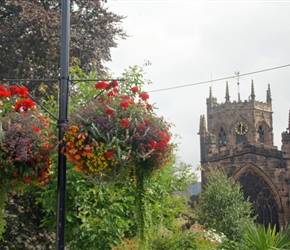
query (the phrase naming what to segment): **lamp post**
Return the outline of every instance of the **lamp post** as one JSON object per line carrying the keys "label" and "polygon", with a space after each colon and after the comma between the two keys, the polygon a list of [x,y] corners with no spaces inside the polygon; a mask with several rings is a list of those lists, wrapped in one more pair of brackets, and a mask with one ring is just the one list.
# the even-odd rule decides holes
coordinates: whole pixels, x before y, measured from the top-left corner
{"label": "lamp post", "polygon": [[[67,120],[68,106],[68,96],[69,74],[69,51],[70,29],[70,0],[61,0],[61,40],[60,63],[59,93],[59,118],[58,122],[59,130],[59,141],[63,140],[64,132],[64,125]],[[64,250],[65,221],[65,214],[66,192],[66,158],[61,152],[61,145],[59,145],[58,154],[58,181],[57,220],[56,250]]]}

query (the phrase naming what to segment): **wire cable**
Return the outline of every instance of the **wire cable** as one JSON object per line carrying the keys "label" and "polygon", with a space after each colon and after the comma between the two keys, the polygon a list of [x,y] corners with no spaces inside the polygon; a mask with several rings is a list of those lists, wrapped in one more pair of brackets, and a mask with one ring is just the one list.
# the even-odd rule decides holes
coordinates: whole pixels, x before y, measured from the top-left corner
{"label": "wire cable", "polygon": [[[147,91],[148,93],[151,92],[158,92],[162,91],[171,90],[175,89],[188,87],[197,85],[201,85],[202,84],[215,82],[225,80],[235,78],[238,76],[236,75],[233,76],[225,77],[211,80],[205,81],[189,84],[172,87],[165,88],[161,89]],[[290,64],[288,64],[286,65],[280,66],[257,71],[241,74],[239,74],[239,77],[242,76],[250,75],[264,72],[278,69],[288,67],[290,66]]]}

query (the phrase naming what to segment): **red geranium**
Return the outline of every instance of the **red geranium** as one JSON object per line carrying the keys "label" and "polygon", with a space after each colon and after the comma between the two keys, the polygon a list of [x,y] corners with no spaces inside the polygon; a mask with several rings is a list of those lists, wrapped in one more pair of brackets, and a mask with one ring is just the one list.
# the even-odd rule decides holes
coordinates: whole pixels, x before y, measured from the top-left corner
{"label": "red geranium", "polygon": [[114,97],[116,94],[112,91],[111,91],[107,93],[108,97]]}
{"label": "red geranium", "polygon": [[137,89],[139,88],[135,86],[130,89],[133,93],[137,93],[139,90]]}
{"label": "red geranium", "polygon": [[95,84],[96,89],[106,89],[108,87],[108,83],[107,83],[103,81],[100,81]]}
{"label": "red geranium", "polygon": [[125,119],[120,120],[121,127],[124,128],[128,127],[130,124],[130,120],[127,118],[123,118]]}
{"label": "red geranium", "polygon": [[147,101],[145,100],[149,99],[149,95],[145,92],[143,92],[139,94],[139,96],[142,100]]}
{"label": "red geranium", "polygon": [[40,132],[40,128],[36,127],[37,126],[32,126],[33,130],[37,132]]}
{"label": "red geranium", "polygon": [[12,94],[10,92],[5,90],[1,90],[0,93],[0,97],[8,97]]}
{"label": "red geranium", "polygon": [[28,89],[26,87],[22,87],[14,86],[15,85],[11,86],[10,85],[9,90],[12,96],[13,95],[18,95],[23,97],[28,98]]}
{"label": "red geranium", "polygon": [[108,107],[105,111],[106,114],[114,114],[114,110],[113,110],[109,108]]}
{"label": "red geranium", "polygon": [[125,101],[121,101],[120,104],[121,107],[128,108],[129,106],[129,102]]}
{"label": "red geranium", "polygon": [[14,108],[15,111],[20,111],[21,107],[24,111],[26,111],[30,108],[36,105],[35,104],[32,100],[26,99],[22,99],[24,100],[20,100],[16,101]]}
{"label": "red geranium", "polygon": [[105,156],[107,159],[115,157],[114,156],[114,152],[110,151],[106,152]]}
{"label": "red geranium", "polygon": [[108,90],[112,88],[114,88],[118,86],[118,82],[114,80],[112,81],[107,85],[106,90]]}
{"label": "red geranium", "polygon": [[150,140],[148,146],[150,147],[148,148],[154,149],[156,147],[157,143],[155,140]]}

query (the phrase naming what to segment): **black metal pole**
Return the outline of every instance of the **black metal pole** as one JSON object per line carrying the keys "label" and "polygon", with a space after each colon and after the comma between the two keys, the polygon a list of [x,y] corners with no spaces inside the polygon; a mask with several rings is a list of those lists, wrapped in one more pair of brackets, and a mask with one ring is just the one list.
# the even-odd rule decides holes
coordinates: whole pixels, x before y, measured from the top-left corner
{"label": "black metal pole", "polygon": [[[58,122],[59,128],[59,140],[62,141],[64,134],[64,124],[67,120],[68,106],[68,96],[69,74],[69,59],[70,21],[70,0],[61,0],[61,40],[60,63],[60,68],[59,91],[59,118]],[[60,144],[58,154],[58,189],[57,218],[57,229],[56,250],[63,250],[65,243],[64,239],[65,233],[65,214],[66,192],[66,158],[61,152],[61,146]]]}

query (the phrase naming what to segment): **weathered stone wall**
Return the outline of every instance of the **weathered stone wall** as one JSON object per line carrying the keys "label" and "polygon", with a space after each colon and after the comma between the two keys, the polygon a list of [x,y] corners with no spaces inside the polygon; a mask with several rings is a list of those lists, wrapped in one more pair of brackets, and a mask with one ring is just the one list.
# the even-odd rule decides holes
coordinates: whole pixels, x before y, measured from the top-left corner
{"label": "weathered stone wall", "polygon": [[[231,102],[226,97],[226,102],[219,104],[214,96],[213,98],[210,90],[210,96],[207,100],[207,129],[204,121],[200,135],[201,147],[201,165],[204,170],[202,173],[202,183],[204,183],[211,167],[223,168],[229,176],[233,176],[234,180],[239,181],[239,179],[247,170],[261,177],[264,183],[270,191],[277,205],[279,224],[281,227],[290,221],[290,213],[289,209],[290,199],[290,132],[282,132],[282,150],[280,151],[273,143],[273,131],[272,106],[269,86],[267,93],[267,102],[260,102],[255,100],[254,92],[252,83],[252,91],[251,98],[247,101]],[[248,126],[248,131],[243,137],[242,143],[235,131],[235,124],[240,121],[246,122]],[[226,134],[226,143],[221,145],[219,139],[219,133],[222,127]],[[263,130],[263,142],[259,136],[259,128]],[[289,114],[289,128],[290,126],[290,112]]]}

